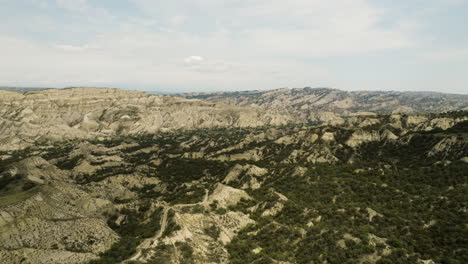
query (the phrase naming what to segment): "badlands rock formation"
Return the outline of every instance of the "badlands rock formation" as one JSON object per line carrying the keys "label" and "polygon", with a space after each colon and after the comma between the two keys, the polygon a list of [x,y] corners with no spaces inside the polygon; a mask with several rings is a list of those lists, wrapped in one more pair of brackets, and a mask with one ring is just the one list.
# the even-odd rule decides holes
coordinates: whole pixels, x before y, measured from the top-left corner
{"label": "badlands rock formation", "polygon": [[[350,259],[353,263],[430,263],[463,263],[466,232],[466,172],[468,168],[468,111],[431,114],[374,114],[371,108],[349,108],[357,103],[336,91],[313,99],[325,110],[305,112],[285,107],[289,95],[297,92],[296,102],[310,105],[313,96],[302,102],[300,90],[278,90],[264,96],[285,101],[269,101],[271,108],[235,106],[192,99],[150,95],[140,92],[112,89],[72,88],[74,89],[34,91],[24,94],[0,92],[0,263],[46,264],[77,263],[105,264],[114,263],[233,263],[343,263]],[[349,112],[332,112],[334,106]],[[319,120],[319,124],[309,124],[306,120]],[[452,97],[441,97],[455,103]]]}
{"label": "badlands rock formation", "polygon": [[197,98],[207,100],[214,102],[220,102],[233,105],[259,107],[267,109],[278,108],[287,109],[292,113],[302,118],[312,121],[328,121],[341,122],[340,116],[365,115],[373,115],[377,113],[416,113],[437,112],[461,110],[468,110],[468,95],[462,95],[435,93],[430,92],[358,91],[351,92],[327,88],[307,88],[301,88],[289,89],[285,88],[267,91],[223,92],[219,93],[183,94],[187,98]]}
{"label": "badlands rock formation", "polygon": [[0,90],[0,150],[17,149],[29,146],[39,141],[71,139],[72,138],[85,138],[108,137],[119,135],[132,135],[179,129],[207,128],[218,127],[246,127],[268,125],[278,125],[301,121],[293,118],[284,111],[276,110],[269,110],[222,105],[201,101],[165,96],[157,96],[138,91],[128,91],[106,88],[68,88],[66,89],[52,89],[29,92],[22,94]]}

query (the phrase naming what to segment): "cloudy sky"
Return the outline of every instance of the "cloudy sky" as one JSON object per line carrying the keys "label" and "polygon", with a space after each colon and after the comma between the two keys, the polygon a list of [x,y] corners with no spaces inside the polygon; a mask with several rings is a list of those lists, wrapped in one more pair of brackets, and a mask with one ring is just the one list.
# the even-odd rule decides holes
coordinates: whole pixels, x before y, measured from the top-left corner
{"label": "cloudy sky", "polygon": [[268,89],[284,87],[331,87],[348,90],[425,90],[468,94],[468,0],[216,0],[0,0],[0,85],[46,87],[89,86],[168,91],[206,91]]}

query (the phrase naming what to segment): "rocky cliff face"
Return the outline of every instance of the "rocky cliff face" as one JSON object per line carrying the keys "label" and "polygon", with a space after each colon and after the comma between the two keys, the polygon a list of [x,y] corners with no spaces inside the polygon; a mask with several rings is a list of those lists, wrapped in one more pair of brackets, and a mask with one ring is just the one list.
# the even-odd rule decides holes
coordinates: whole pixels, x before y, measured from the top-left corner
{"label": "rocky cliff face", "polygon": [[281,110],[269,110],[222,105],[196,100],[191,100],[173,97],[150,95],[142,92],[100,88],[71,88],[69,89],[53,89],[29,92],[24,95],[12,92],[0,91],[0,149],[19,149],[39,141],[79,138],[92,138],[121,135],[131,135],[178,129],[208,128],[215,127],[244,127],[268,125],[277,125],[300,121]]}
{"label": "rocky cliff face", "polygon": [[197,98],[234,105],[258,107],[269,109],[278,108],[287,109],[291,112],[303,118],[313,121],[327,121],[334,120],[339,116],[348,116],[358,114],[364,114],[419,113],[464,110],[468,110],[468,95],[459,95],[425,92],[396,92],[374,91],[361,91],[349,92],[335,89],[323,88],[310,88],[306,88],[288,89],[287,88],[265,91],[227,92],[221,93],[187,94],[181,95],[187,98]]}

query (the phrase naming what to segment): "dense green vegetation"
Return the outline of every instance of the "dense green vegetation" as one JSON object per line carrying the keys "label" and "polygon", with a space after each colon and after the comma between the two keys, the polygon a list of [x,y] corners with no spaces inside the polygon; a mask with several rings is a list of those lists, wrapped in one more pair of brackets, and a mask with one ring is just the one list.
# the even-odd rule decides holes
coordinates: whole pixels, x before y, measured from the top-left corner
{"label": "dense green vegetation", "polygon": [[169,210],[167,218],[168,218],[166,226],[166,228],[163,233],[162,236],[162,237],[166,237],[171,235],[175,232],[179,230],[180,230],[181,227],[175,222],[174,217],[175,213],[172,209],[170,210]]}
{"label": "dense green vegetation", "polygon": [[[32,151],[30,148],[27,148],[22,150],[11,152],[12,153],[6,152],[1,152],[0,150],[0,155],[2,156],[6,156],[6,158],[0,158],[0,174],[7,170],[8,166],[9,166],[14,163],[24,159],[30,156]],[[0,190],[2,186],[0,183]]]}
{"label": "dense green vegetation", "polygon": [[[143,239],[154,236],[160,228],[162,208],[154,208],[154,204],[194,204],[202,201],[205,194],[213,191],[215,184],[221,182],[235,165],[254,165],[267,169],[268,173],[260,177],[261,186],[257,189],[246,187],[253,176],[243,171],[227,185],[236,188],[243,188],[253,199],[243,199],[237,204],[226,209],[213,202],[206,209],[201,205],[179,209],[186,213],[218,214],[222,217],[230,210],[243,212],[256,222],[241,230],[227,247],[232,263],[276,263],[282,261],[293,263],[413,263],[430,259],[438,263],[457,264],[468,263],[468,231],[466,226],[468,199],[468,164],[460,159],[468,156],[467,121],[461,122],[446,130],[412,131],[402,134],[400,129],[385,124],[391,115],[380,116],[383,124],[376,124],[358,129],[368,132],[384,133],[387,129],[400,136],[400,140],[380,140],[365,142],[355,149],[345,143],[357,129],[348,127],[312,126],[306,124],[256,128],[192,130],[112,139],[88,141],[99,148],[84,155],[71,154],[75,148],[72,143],[42,149],[41,156],[61,169],[70,171],[73,179],[83,190],[102,185],[122,184],[131,195],[123,197],[109,195],[104,197],[114,202],[120,210],[109,218],[108,224],[121,238],[92,263],[117,263],[132,256]],[[9,176],[5,172],[10,165],[31,155],[32,150],[23,150],[0,161],[0,206],[30,197],[40,189],[21,175]],[[165,263],[178,251],[180,263],[193,263],[194,253],[189,243],[178,243],[174,245],[160,244],[155,250],[159,253],[149,263]],[[310,153],[324,149],[339,160],[329,163],[314,163],[309,161]],[[71,170],[85,159],[98,169],[94,173],[86,174],[75,173]],[[143,178],[151,183],[106,183],[119,175]],[[171,208],[163,237],[169,236],[179,229]],[[262,158],[230,160],[231,156],[244,153],[251,150],[259,150]],[[216,242],[222,230],[214,224],[200,230]],[[279,137],[303,135],[302,140],[283,143],[275,142]],[[121,162],[108,163],[106,148],[112,148],[109,155],[119,156]],[[334,140],[330,141],[317,137],[326,132],[333,132]],[[437,117],[466,116],[465,112],[433,115]],[[433,151],[444,140],[449,147],[439,151]],[[260,135],[267,139],[257,141],[250,138]],[[306,140],[312,135],[317,136],[313,143]],[[81,248],[66,248],[80,253]],[[300,166],[305,173],[295,173]],[[300,154],[292,158],[294,151]],[[123,143],[128,145],[117,150]],[[191,152],[202,154],[190,156]]]}
{"label": "dense green vegetation", "polygon": [[[307,173],[301,177],[292,174],[296,165],[285,164],[272,167],[275,180],[267,183],[259,189],[250,191],[256,202],[267,209],[280,202],[272,192],[277,191],[288,197],[281,212],[275,216],[261,217],[261,209],[249,214],[258,224],[244,228],[228,247],[232,263],[272,263],[276,260],[294,263],[359,263],[368,259],[375,259],[379,263],[415,263],[419,260],[431,259],[439,263],[468,263],[468,232],[466,225],[467,214],[465,209],[468,204],[468,164],[458,161],[443,165],[434,163],[438,158],[428,159],[421,153],[427,153],[440,139],[427,135],[415,135],[407,145],[379,144],[379,142],[366,144],[359,149],[362,158],[359,163],[349,164],[299,164],[307,168]],[[243,202],[229,209],[247,212],[246,208],[251,207],[251,203]],[[468,150],[462,148],[459,153],[466,155]],[[259,253],[253,253],[256,248],[262,249]],[[356,238],[356,241],[344,237]]]}
{"label": "dense green vegetation", "polygon": [[[136,247],[146,238],[152,237],[160,228],[160,224],[162,212],[162,208],[158,208],[153,212],[149,212],[149,205],[147,204],[140,207],[138,211],[126,209],[121,210],[119,215],[114,215],[108,221],[109,226],[121,236],[120,240],[112,245],[110,249],[100,255],[100,259],[89,262],[91,264],[112,264],[120,262],[130,257],[136,253]],[[124,224],[117,225],[115,222],[120,214],[126,216]]]}
{"label": "dense green vegetation", "polygon": [[63,159],[56,163],[56,166],[61,169],[64,170],[70,170],[77,166],[78,162],[84,157],[82,155],[78,155],[69,159]]}

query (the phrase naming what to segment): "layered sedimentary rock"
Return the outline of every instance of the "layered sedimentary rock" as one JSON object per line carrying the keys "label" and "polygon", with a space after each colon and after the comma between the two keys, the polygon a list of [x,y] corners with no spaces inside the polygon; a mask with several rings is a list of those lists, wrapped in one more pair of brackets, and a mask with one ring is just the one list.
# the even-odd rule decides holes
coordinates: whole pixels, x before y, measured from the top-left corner
{"label": "layered sedimentary rock", "polygon": [[278,110],[268,110],[222,105],[208,102],[165,96],[156,96],[138,91],[128,91],[106,88],[70,88],[68,89],[52,89],[28,92],[23,95],[14,92],[0,91],[0,149],[5,150],[22,148],[43,140],[58,140],[74,138],[88,138],[121,135],[132,135],[177,129],[184,129],[218,127],[246,127],[268,125],[279,125],[300,120],[295,119],[284,111]]}
{"label": "layered sedimentary rock", "polygon": [[366,115],[401,113],[418,113],[451,111],[468,109],[468,95],[447,94],[430,92],[408,92],[386,91],[345,91],[336,89],[324,88],[313,88],[307,87],[290,89],[284,88],[274,90],[264,91],[225,92],[213,93],[194,93],[180,95],[189,98],[198,98],[215,102],[241,106],[259,107],[267,109],[278,108],[286,109],[293,114],[302,118],[312,121],[322,121],[342,122],[341,116]]}

